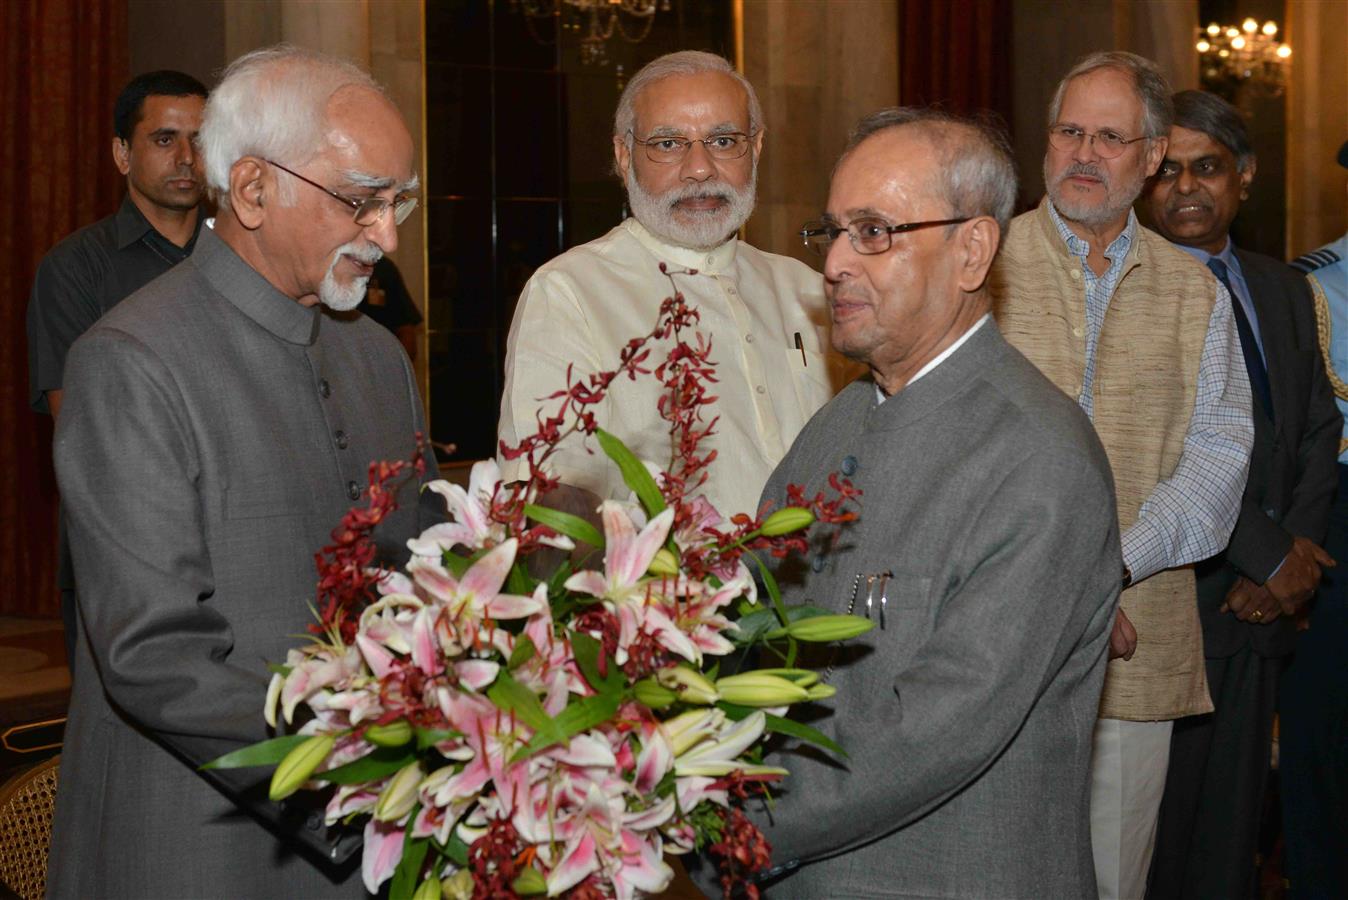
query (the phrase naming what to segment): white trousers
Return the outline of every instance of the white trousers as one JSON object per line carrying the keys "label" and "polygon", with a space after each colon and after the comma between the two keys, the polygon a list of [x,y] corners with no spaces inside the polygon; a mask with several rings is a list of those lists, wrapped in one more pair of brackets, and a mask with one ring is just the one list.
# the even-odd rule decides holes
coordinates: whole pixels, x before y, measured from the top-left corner
{"label": "white trousers", "polygon": [[1099,897],[1103,900],[1140,900],[1144,897],[1148,872],[1154,848],[1159,810],[1165,786],[1173,721],[1138,722],[1101,718],[1094,729],[1091,781],[1091,834]]}

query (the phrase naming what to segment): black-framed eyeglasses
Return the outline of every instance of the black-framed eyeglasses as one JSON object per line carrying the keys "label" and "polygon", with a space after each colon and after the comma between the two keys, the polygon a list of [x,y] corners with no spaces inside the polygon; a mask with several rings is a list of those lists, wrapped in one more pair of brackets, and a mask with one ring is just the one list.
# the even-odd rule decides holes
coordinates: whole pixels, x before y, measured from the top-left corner
{"label": "black-framed eyeglasses", "polygon": [[1073,152],[1088,138],[1101,158],[1115,158],[1121,155],[1128,145],[1146,139],[1146,135],[1128,140],[1112,130],[1103,130],[1093,133],[1087,132],[1083,129],[1069,125],[1055,125],[1049,128],[1049,141],[1052,146],[1060,151]]}
{"label": "black-framed eyeglasses", "polygon": [[353,217],[356,224],[365,227],[373,225],[380,220],[388,209],[392,208],[396,225],[401,225],[417,205],[418,198],[404,195],[392,199],[376,196],[359,199],[344,196],[272,160],[264,160],[269,164],[320,190],[353,210]]}
{"label": "black-framed eyeglasses", "polygon": [[853,249],[862,255],[875,255],[887,252],[892,246],[893,235],[934,227],[960,224],[969,221],[972,216],[946,219],[898,224],[891,224],[880,218],[857,218],[844,227],[830,221],[816,221],[806,223],[799,233],[807,247],[820,256],[826,255],[834,241],[841,235],[846,233]]}
{"label": "black-framed eyeglasses", "polygon": [[725,132],[701,139],[691,139],[680,136],[658,136],[643,140],[638,138],[630,131],[634,143],[642,145],[649,160],[661,164],[671,164],[681,161],[687,154],[693,143],[700,143],[713,160],[731,160],[741,158],[748,152],[750,142],[754,135],[741,132]]}

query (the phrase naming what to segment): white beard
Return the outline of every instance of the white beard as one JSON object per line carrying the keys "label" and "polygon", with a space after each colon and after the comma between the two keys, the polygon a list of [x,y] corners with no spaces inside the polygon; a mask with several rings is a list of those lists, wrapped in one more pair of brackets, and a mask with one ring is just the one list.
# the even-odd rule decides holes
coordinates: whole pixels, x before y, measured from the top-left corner
{"label": "white beard", "polygon": [[[757,164],[755,159],[748,184],[742,190],[721,182],[691,184],[669,190],[663,194],[655,195],[644,190],[637,180],[634,166],[629,165],[625,181],[632,215],[649,231],[673,244],[701,251],[711,250],[725,242],[729,236],[740,229],[753,211],[756,200],[756,174]],[[680,200],[720,196],[727,204],[715,210],[702,211],[674,209]]]}
{"label": "white beard", "polygon": [[382,251],[375,245],[351,242],[338,248],[319,288],[319,299],[326,306],[336,311],[345,312],[356,308],[363,300],[366,294],[369,276],[356,277],[348,284],[342,285],[335,278],[335,266],[344,254],[360,261],[372,265],[382,257]]}

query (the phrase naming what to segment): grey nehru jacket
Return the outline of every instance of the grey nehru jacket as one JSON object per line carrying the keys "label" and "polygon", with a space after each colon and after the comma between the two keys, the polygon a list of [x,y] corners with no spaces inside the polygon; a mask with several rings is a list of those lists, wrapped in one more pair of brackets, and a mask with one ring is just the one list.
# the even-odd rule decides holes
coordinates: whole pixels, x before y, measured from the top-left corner
{"label": "grey nehru jacket", "polygon": [[[866,576],[887,573],[885,623],[839,651],[825,650],[812,663],[835,666],[826,679],[839,688],[836,697],[818,705],[813,723],[846,749],[841,761],[789,744],[766,759],[791,770],[770,810],[755,813],[784,876],[767,887],[769,898],[865,897],[1058,898],[1095,896],[1089,833],[1088,785],[1092,730],[1103,680],[1107,640],[1119,593],[1120,549],[1109,464],[1084,414],[987,323],[936,368],[880,405],[870,380],[856,381],[814,416],[766,485],[764,498],[781,504],[788,483],[804,483],[807,496],[825,487],[829,473],[841,470],[864,491],[860,518],[830,541],[828,528],[815,526],[811,559],[778,572],[788,603],[807,601],[831,611],[865,611]],[[881,585],[876,581],[873,619],[878,620]]]}
{"label": "grey nehru jacket", "polygon": [[[64,404],[55,441],[56,468],[69,520],[83,626],[59,789],[48,885],[52,897],[326,897],[364,893],[351,858],[353,841],[334,845],[302,802],[283,809],[265,799],[266,769],[245,769],[210,775],[195,770],[205,760],[269,736],[262,714],[269,663],[281,663],[312,621],[316,576],[313,557],[366,483],[371,460],[407,458],[424,426],[421,405],[405,355],[390,334],[363,316],[340,317],[301,305],[278,292],[209,230],[203,229],[192,257],[110,311],[74,345],[67,361]],[[400,557],[420,518],[413,484],[402,491],[402,508],[379,528],[381,552]]]}

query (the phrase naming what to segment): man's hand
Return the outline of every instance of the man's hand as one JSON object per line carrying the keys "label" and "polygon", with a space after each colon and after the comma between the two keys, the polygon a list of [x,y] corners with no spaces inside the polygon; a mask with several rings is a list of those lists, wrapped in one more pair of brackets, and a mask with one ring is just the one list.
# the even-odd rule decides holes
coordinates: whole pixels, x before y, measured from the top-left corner
{"label": "man's hand", "polygon": [[1259,585],[1241,575],[1235,581],[1219,611],[1224,612],[1232,612],[1239,620],[1261,624],[1266,624],[1278,618],[1282,612],[1282,607],[1266,586]]}
{"label": "man's hand", "polygon": [[1331,567],[1336,564],[1333,558],[1323,549],[1307,538],[1298,536],[1294,538],[1293,544],[1277,573],[1266,581],[1264,585],[1277,601],[1283,613],[1292,615],[1307,601],[1318,586],[1321,579],[1322,567]]}
{"label": "man's hand", "polygon": [[1121,607],[1117,612],[1109,640],[1109,659],[1121,658],[1126,661],[1131,659],[1135,651],[1138,639],[1136,631]]}

